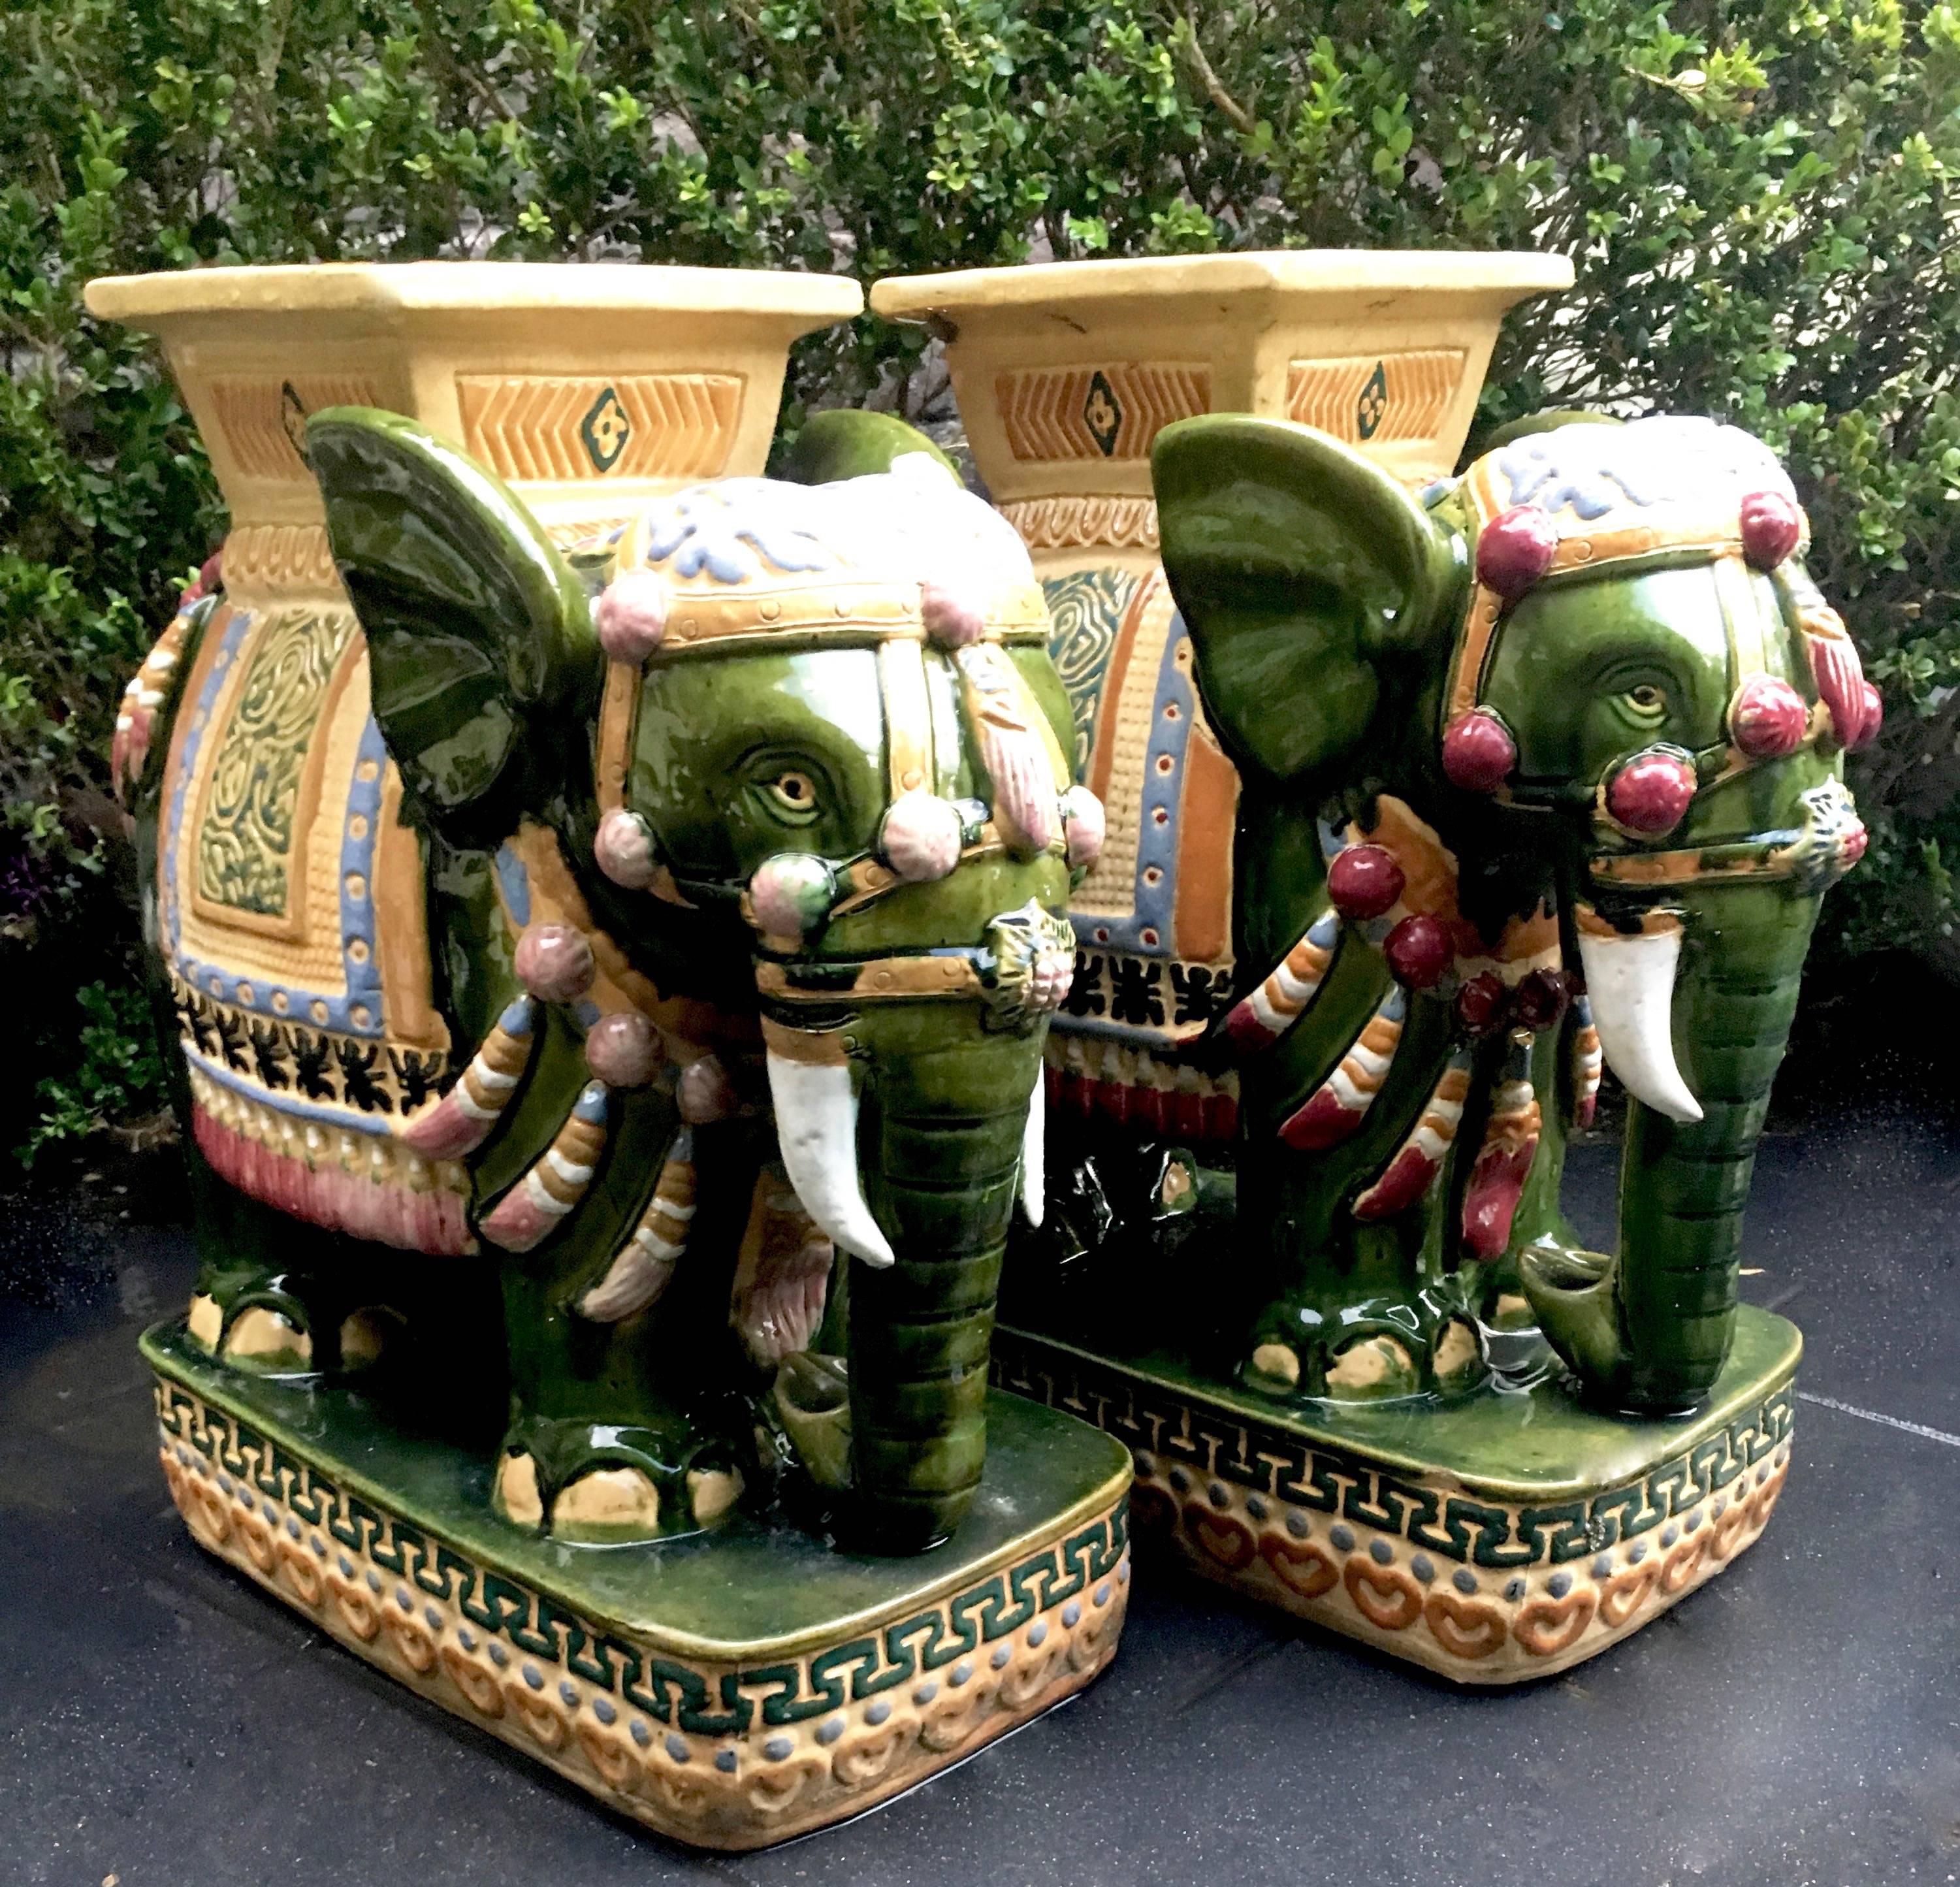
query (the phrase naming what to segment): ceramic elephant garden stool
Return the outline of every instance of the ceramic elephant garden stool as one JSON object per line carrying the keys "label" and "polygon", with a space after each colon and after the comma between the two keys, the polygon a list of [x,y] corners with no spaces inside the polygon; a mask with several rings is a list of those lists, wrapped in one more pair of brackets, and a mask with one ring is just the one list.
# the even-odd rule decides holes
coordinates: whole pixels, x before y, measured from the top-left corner
{"label": "ceramic elephant garden stool", "polygon": [[[1086,1425],[988,1389],[988,1350],[1004,1241],[1024,1175],[1039,1176],[1042,1037],[1069,980],[1068,856],[1093,810],[1070,779],[1042,597],[1013,534],[918,441],[886,471],[807,485],[731,477],[640,501],[624,521],[561,544],[488,466],[398,413],[295,403],[286,423],[323,500],[326,536],[352,612],[266,613],[218,591],[192,600],[134,686],[116,761],[137,829],[164,1027],[180,1072],[204,1263],[190,1319],[151,1332],[170,1483],[196,1536],[392,1674],[657,1827],[705,1846],[751,1847],[861,1810],[1080,1688],[1112,1655],[1126,1598],[1123,1450]],[[223,920],[316,942],[312,980],[268,976],[210,944]],[[544,402],[576,431],[592,406]]]}
{"label": "ceramic elephant garden stool", "polygon": [[[1704,422],[1520,423],[1461,479],[1452,476],[1503,310],[1571,279],[1555,256],[1291,252],[972,272],[874,284],[873,309],[934,327],[982,477],[1029,545],[1048,594],[1082,777],[1108,801],[1108,843],[1071,900],[1078,973],[1048,1045],[1052,1103],[1045,1221],[1010,1269],[995,1367],[1004,1382],[1097,1418],[1135,1451],[1138,1511],[1205,1574],[1469,1683],[1529,1679],[1592,1656],[1720,1569],[1758,1535],[1787,1470],[1796,1332],[1735,1303],[1737,1243],[1752,1150],[1819,895],[1862,848],[1837,756],[1872,733],[1877,711],[1841,625],[1801,573],[1803,521],[1782,469],[1754,441]],[[1604,1054],[1632,1097],[1618,1260],[1585,1252],[1559,1210],[1565,1134],[1591,1117]]]}
{"label": "ceramic elephant garden stool", "polygon": [[[1783,1319],[1737,1306],[1741,1226],[1755,1151],[1821,896],[1863,851],[1840,758],[1876,730],[1879,705],[1839,620],[1802,569],[1806,524],[1781,466],[1745,434],[1694,419],[1530,429],[1414,495],[1349,447],[1306,427],[1217,415],[1166,428],[1153,454],[1164,570],[1194,648],[1198,692],[1242,782],[1235,857],[1236,996],[1193,1052],[1241,1088],[1236,1185],[1157,1136],[1144,1143],[1162,1211],[1072,1257],[1073,1281],[1021,1300],[1003,1379],[1092,1408],[1136,1451],[1139,1515],[1153,1514],[1201,1569],[1467,1682],[1524,1679],[1594,1655],[1718,1572],[1761,1532],[1787,1473],[1798,1335]],[[1628,1096],[1617,1255],[1584,1250],[1559,1205],[1564,1136],[1592,1118],[1603,1059]]]}

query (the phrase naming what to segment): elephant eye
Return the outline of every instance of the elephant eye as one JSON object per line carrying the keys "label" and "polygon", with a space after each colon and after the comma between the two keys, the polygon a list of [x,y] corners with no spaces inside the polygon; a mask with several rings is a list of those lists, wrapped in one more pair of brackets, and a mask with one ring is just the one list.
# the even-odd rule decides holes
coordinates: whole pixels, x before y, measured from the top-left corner
{"label": "elephant eye", "polygon": [[1643,718],[1657,719],[1664,716],[1667,708],[1667,697],[1662,689],[1651,684],[1641,684],[1628,691],[1624,699]]}
{"label": "elephant eye", "polygon": [[778,808],[793,815],[807,815],[815,810],[818,799],[816,784],[808,774],[795,769],[786,769],[765,783],[765,791]]}

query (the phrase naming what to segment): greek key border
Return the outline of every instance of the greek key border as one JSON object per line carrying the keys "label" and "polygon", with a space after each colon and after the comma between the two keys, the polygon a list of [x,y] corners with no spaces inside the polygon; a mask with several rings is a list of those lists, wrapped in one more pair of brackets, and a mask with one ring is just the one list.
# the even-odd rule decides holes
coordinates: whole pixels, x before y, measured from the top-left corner
{"label": "greek key border", "polygon": [[1504,1572],[1580,1561],[1681,1518],[1761,1464],[1790,1438],[1793,1420],[1793,1374],[1768,1392],[1755,1408],[1646,1474],[1591,1497],[1548,1504],[1497,1504],[1426,1488],[1340,1451],[1311,1446],[1275,1426],[1198,1408],[1173,1392],[1138,1383],[1118,1370],[1059,1354],[1034,1338],[1004,1329],[996,1333],[992,1372],[996,1386],[1084,1420],[1130,1446],[1141,1474],[1179,1471],[1363,1526],[1458,1563]]}
{"label": "greek key border", "polygon": [[[494,1644],[502,1644],[679,1733],[721,1738],[806,1723],[960,1663],[1060,1609],[1106,1608],[1128,1577],[1127,1508],[1124,1503],[1017,1565],[890,1625],[837,1646],[754,1668],[698,1667],[593,1628],[548,1596],[473,1561],[405,1520],[336,1485],[305,1458],[161,1376],[155,1392],[165,1453],[250,1513],[262,1504],[296,1545],[304,1542],[320,1566],[352,1577],[355,1558],[367,1562],[374,1599],[412,1615],[425,1602],[454,1607]],[[399,1582],[391,1595],[375,1567]]]}

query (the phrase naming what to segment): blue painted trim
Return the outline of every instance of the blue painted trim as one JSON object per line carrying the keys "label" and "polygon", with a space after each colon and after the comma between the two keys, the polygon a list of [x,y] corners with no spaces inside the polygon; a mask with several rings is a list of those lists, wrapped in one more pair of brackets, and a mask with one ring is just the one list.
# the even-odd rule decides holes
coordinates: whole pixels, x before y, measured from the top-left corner
{"label": "blue painted trim", "polygon": [[494,864],[500,891],[511,918],[520,930],[528,926],[531,920],[530,888],[526,869],[511,842],[507,840],[495,854]]}
{"label": "blue painted trim", "polygon": [[186,1061],[215,1083],[281,1114],[377,1138],[393,1139],[393,1125],[377,1122],[373,1116],[358,1112],[309,1101],[284,1093],[272,1091],[205,1055],[187,1042],[181,1044]]}
{"label": "blue painted trim", "polygon": [[[1173,613],[1161,655],[1146,756],[1132,915],[1126,918],[1071,913],[1071,921],[1082,947],[1164,959],[1176,956],[1173,926],[1187,749],[1198,704],[1188,672],[1177,660],[1188,638],[1181,613]],[[1147,876],[1153,869],[1160,875],[1153,885]]]}
{"label": "blue painted trim", "polygon": [[[216,700],[254,618],[240,610],[228,619],[219,650],[205,681],[182,754],[177,787],[167,815],[164,869],[169,890],[170,930],[164,947],[176,971],[202,994],[246,1011],[320,1030],[379,1040],[385,1035],[383,989],[374,912],[372,871],[377,844],[387,753],[380,728],[371,714],[361,733],[344,814],[340,858],[339,915],[344,988],[339,994],[309,990],[248,975],[186,955],[182,947],[178,855],[187,800]],[[352,836],[352,821],[358,816],[364,823],[361,837]],[[359,769],[371,762],[374,777],[363,781]],[[241,999],[240,985],[250,986],[250,1001]],[[315,816],[325,817],[329,810],[323,804]]]}

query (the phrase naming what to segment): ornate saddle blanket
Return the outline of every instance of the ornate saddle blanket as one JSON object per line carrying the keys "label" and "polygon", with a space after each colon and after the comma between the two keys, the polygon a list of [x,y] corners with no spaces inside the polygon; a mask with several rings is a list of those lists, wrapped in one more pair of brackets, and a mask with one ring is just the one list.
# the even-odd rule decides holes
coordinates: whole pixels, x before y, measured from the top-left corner
{"label": "ornate saddle blanket", "polygon": [[312,1222],[400,1246],[441,1252],[465,1249],[467,1176],[457,1163],[422,1160],[398,1143],[398,1130],[429,1103],[448,1071],[450,1036],[432,998],[424,871],[418,839],[399,819],[400,782],[370,711],[367,648],[349,609],[326,603],[258,611],[222,605],[206,630],[173,729],[158,842],[156,931],[176,1002],[199,1148],[220,1175],[260,1201]]}
{"label": "ornate saddle blanket", "polygon": [[1052,1087],[1088,1106],[1191,1140],[1229,1137],[1236,1114],[1236,1077],[1215,1082],[1177,1064],[1179,1051],[1231,1005],[1232,851],[1239,781],[1204,718],[1192,676],[1193,648],[1160,569],[1145,574],[1105,568],[1067,574],[1043,584],[1054,628],[1049,645],[1073,710],[1076,775],[1103,800],[1109,826],[1103,850],[1072,900],[1077,950],[1073,991],[1054,1023],[1048,1054]]}

